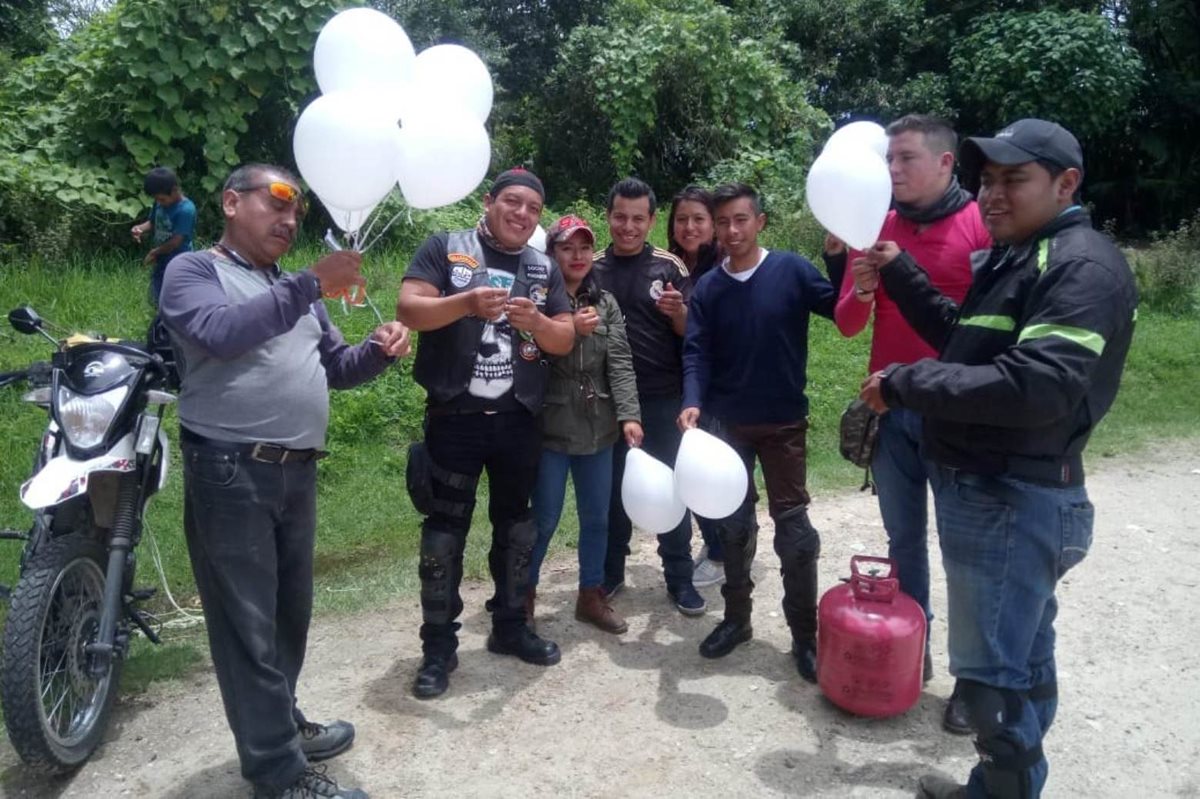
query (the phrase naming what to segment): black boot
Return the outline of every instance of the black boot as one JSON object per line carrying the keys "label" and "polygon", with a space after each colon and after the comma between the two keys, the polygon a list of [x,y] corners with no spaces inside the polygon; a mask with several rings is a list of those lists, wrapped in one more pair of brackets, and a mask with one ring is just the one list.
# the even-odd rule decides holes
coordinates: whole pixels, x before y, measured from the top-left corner
{"label": "black boot", "polygon": [[817,662],[816,641],[815,637],[806,637],[793,639],[792,656],[795,662],[799,675],[805,680],[811,683],[817,683]]}
{"label": "black boot", "polygon": [[418,669],[412,691],[414,696],[419,699],[433,698],[442,695],[448,688],[449,674],[457,668],[458,662],[456,652],[451,652],[448,656],[443,653],[429,653],[425,654]]}
{"label": "black boot", "polygon": [[525,662],[537,665],[554,665],[561,661],[561,653],[558,646],[553,642],[542,638],[535,633],[523,621],[512,624],[507,624],[502,627],[497,625],[487,639],[487,649],[495,654],[512,655]]}
{"label": "black boot", "polygon": [[[754,634],[751,623],[753,583],[747,579],[748,585],[730,587],[728,583],[722,587],[721,592],[725,602],[725,617],[709,635],[699,644],[699,652],[701,656],[712,659],[724,657],[740,644],[750,640]],[[727,549],[727,563],[744,561],[740,553],[730,553]]]}

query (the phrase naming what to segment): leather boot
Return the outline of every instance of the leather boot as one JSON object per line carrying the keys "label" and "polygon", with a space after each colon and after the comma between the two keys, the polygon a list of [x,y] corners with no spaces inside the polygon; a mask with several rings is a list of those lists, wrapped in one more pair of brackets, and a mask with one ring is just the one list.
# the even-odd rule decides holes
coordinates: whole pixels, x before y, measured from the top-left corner
{"label": "leather boot", "polygon": [[580,588],[575,609],[575,619],[591,624],[603,631],[615,634],[620,634],[626,632],[628,628],[627,622],[617,614],[607,600],[601,586]]}
{"label": "leather boot", "polygon": [[805,680],[811,683],[817,683],[817,664],[816,641],[815,637],[793,638],[792,656],[796,664],[799,675]]}
{"label": "leather boot", "polygon": [[965,786],[936,775],[925,775],[920,779],[918,791],[916,795],[917,799],[967,799],[967,791]]}
{"label": "leather boot", "polygon": [[957,681],[955,687],[947,703],[943,716],[943,727],[946,731],[956,735],[969,735],[973,733],[968,710],[966,703],[960,694]]}
{"label": "leather boot", "polygon": [[713,659],[727,655],[740,644],[750,640],[753,636],[753,629],[748,620],[744,622],[727,619],[721,621],[718,625],[699,645],[699,652],[702,657]]}
{"label": "leather boot", "polygon": [[527,663],[538,665],[553,665],[559,663],[561,659],[560,649],[554,642],[541,638],[522,622],[514,624],[506,624],[503,628],[496,626],[486,641],[487,650],[496,654],[512,655]]}
{"label": "leather boot", "polygon": [[526,623],[532,626],[534,621],[536,597],[536,587],[530,587],[525,596],[524,604]]}
{"label": "leather boot", "polygon": [[412,690],[414,696],[419,699],[433,698],[442,695],[448,688],[449,674],[457,668],[458,660],[455,652],[451,652],[448,656],[443,653],[429,653],[425,654],[419,666]]}

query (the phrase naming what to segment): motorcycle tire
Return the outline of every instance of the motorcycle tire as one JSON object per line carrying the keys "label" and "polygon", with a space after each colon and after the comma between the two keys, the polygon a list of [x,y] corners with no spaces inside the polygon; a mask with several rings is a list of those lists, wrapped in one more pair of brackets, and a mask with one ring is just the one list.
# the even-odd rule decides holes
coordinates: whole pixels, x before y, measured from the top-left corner
{"label": "motorcycle tire", "polygon": [[77,768],[87,760],[102,740],[117,694],[122,659],[114,656],[104,677],[93,679],[88,669],[89,657],[82,649],[95,638],[104,591],[106,547],[93,537],[76,532],[47,541],[28,563],[13,591],[4,631],[4,645],[0,666],[0,700],[10,741],[22,760],[32,768],[47,774],[62,774]]}

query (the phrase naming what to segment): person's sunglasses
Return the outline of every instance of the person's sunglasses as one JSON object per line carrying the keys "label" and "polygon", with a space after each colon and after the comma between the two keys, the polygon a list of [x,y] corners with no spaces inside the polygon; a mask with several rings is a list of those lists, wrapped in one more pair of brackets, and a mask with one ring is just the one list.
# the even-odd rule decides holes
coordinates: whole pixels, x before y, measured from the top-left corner
{"label": "person's sunglasses", "polygon": [[298,189],[287,183],[279,181],[273,181],[269,183],[249,187],[243,191],[267,190],[272,197],[286,203],[296,203],[298,207],[298,214],[303,215],[307,209],[303,193]]}

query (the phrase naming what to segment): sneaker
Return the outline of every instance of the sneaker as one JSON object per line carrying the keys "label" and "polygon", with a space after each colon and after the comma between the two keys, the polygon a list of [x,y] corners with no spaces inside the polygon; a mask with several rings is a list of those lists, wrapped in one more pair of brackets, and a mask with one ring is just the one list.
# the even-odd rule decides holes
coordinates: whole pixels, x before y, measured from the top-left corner
{"label": "sneaker", "polygon": [[699,616],[704,614],[706,610],[706,602],[690,582],[673,589],[668,588],[668,594],[671,600],[682,614],[688,616]]}
{"label": "sneaker", "polygon": [[697,561],[694,567],[693,584],[694,588],[703,588],[722,584],[726,581],[723,562],[715,561],[704,557]]}
{"label": "sneaker", "polygon": [[350,788],[341,788],[333,778],[327,776],[324,765],[307,768],[294,783],[281,790],[255,786],[254,799],[318,799],[325,797],[336,799],[369,799],[368,794],[362,790]]}
{"label": "sneaker", "polygon": [[347,750],[353,743],[355,736],[355,729],[353,725],[340,719],[327,725],[311,722],[305,722],[299,726],[300,747],[310,762],[315,762],[331,758]]}

